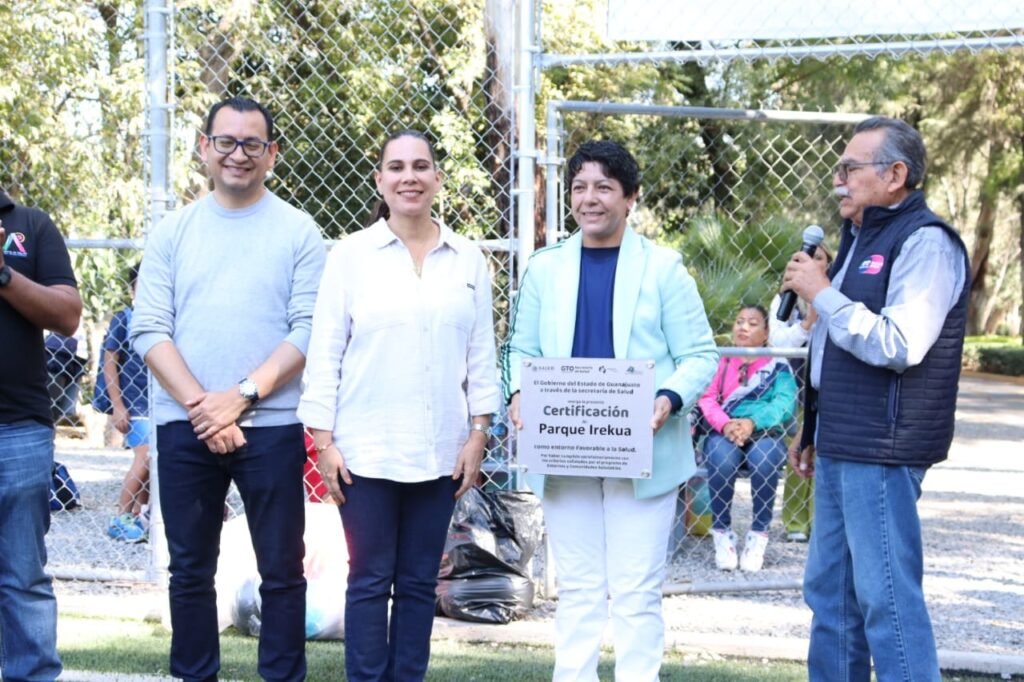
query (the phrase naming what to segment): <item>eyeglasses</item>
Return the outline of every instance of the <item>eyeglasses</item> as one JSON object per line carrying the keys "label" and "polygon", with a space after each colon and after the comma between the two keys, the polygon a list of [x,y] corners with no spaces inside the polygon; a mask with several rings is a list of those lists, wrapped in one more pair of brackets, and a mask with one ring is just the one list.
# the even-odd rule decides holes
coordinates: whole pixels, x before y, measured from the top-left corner
{"label": "eyeglasses", "polygon": [[891,165],[895,161],[866,161],[862,162],[848,161],[840,161],[834,169],[834,173],[842,183],[848,180],[849,170],[869,166],[884,166]]}
{"label": "eyeglasses", "polygon": [[271,143],[257,138],[247,138],[242,140],[226,135],[216,135],[208,138],[211,143],[213,148],[217,153],[225,155],[231,155],[240,146],[244,154],[248,157],[252,159],[260,158],[265,154]]}

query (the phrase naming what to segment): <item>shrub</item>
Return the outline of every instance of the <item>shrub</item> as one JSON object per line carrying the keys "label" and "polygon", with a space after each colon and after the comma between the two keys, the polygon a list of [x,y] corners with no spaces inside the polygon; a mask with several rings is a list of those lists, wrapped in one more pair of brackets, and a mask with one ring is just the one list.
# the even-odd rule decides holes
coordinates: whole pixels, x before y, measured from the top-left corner
{"label": "shrub", "polygon": [[965,344],[962,361],[963,369],[1013,376],[1024,376],[1024,346],[1020,346],[1020,341],[1012,339],[1008,342],[1003,340],[980,339],[976,342],[969,342]]}

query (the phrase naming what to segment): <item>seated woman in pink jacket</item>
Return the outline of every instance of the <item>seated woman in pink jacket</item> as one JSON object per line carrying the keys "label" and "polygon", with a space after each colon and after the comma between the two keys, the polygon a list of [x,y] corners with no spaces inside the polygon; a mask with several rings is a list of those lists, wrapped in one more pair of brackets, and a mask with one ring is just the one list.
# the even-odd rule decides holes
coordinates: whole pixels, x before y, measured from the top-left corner
{"label": "seated woman in pink jacket", "polygon": [[[793,420],[796,403],[797,385],[790,366],[784,358],[758,357],[721,357],[714,379],[697,404],[710,431],[702,444],[712,511],[712,536],[714,540],[716,565],[723,570],[734,570],[738,565],[744,571],[759,571],[763,563],[780,469],[786,458],[786,430]],[[736,535],[731,528],[731,508],[736,477],[744,461],[749,469],[753,504],[753,519],[745,540],[742,558],[737,558]],[[733,346],[754,348],[765,346],[768,338],[768,315],[761,305],[743,305],[733,325],[732,340]]]}

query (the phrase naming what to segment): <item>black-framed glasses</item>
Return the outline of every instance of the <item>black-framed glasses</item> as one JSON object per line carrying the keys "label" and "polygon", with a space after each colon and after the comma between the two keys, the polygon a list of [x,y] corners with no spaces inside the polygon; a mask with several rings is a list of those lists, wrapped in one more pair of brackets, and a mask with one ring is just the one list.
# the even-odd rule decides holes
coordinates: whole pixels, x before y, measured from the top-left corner
{"label": "black-framed glasses", "polygon": [[841,182],[846,182],[851,169],[859,168],[869,166],[886,166],[895,163],[894,161],[865,161],[861,162],[851,161],[840,161],[834,169],[834,173]]}
{"label": "black-framed glasses", "polygon": [[265,154],[271,143],[257,138],[248,138],[241,140],[228,135],[215,135],[208,138],[213,148],[217,153],[225,155],[231,155],[240,146],[244,154],[248,157],[252,159],[260,158]]}

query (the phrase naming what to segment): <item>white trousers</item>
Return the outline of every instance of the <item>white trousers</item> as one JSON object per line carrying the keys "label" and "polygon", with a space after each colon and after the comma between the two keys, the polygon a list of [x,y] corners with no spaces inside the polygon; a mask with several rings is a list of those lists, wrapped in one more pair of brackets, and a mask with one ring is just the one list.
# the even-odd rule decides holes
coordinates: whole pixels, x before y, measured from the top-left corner
{"label": "white trousers", "polygon": [[632,481],[628,479],[550,476],[546,478],[542,505],[558,578],[554,682],[598,682],[597,669],[602,636],[610,611],[615,655],[615,681],[620,682],[650,682],[658,680],[664,652],[664,628],[661,602],[668,541],[675,515],[676,490],[655,498],[635,500]]}

